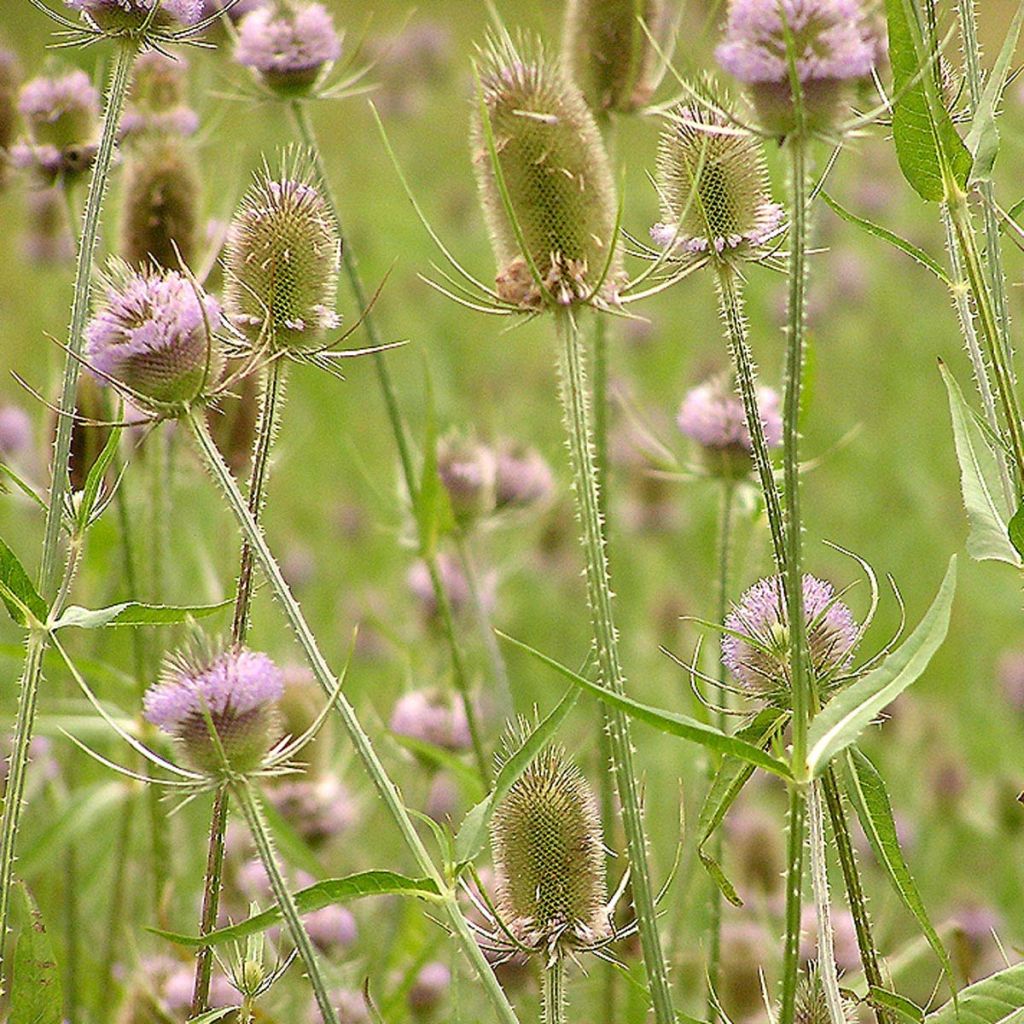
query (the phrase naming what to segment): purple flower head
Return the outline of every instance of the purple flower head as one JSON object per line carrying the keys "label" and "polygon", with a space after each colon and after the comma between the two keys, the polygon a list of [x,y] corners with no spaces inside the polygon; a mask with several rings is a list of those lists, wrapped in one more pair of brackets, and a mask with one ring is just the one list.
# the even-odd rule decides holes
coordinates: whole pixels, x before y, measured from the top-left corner
{"label": "purple flower head", "polygon": [[470,730],[463,705],[438,691],[415,690],[403,695],[396,703],[388,726],[395,734],[454,751],[469,749],[471,742]]}
{"label": "purple flower head", "polygon": [[417,975],[407,997],[410,1009],[415,1017],[425,1016],[437,1009],[446,996],[451,984],[451,972],[445,964],[439,961],[433,961],[426,964]]}
{"label": "purple flower head", "polygon": [[304,920],[308,935],[314,944],[325,954],[334,954],[356,942],[358,935],[358,928],[354,917],[348,909],[333,903],[307,915]]}
{"label": "purple flower head", "polygon": [[148,134],[157,135],[188,136],[194,134],[199,124],[198,115],[187,104],[187,83],[188,63],[182,58],[172,58],[154,50],[142,54],[137,61],[129,105],[122,118],[120,129],[122,140]]}
{"label": "purple flower head", "polygon": [[[458,561],[447,553],[442,553],[437,560],[442,586],[454,613],[461,613],[469,607],[471,600],[470,585]],[[439,613],[429,570],[425,562],[421,560],[414,563],[408,572],[407,581],[411,593],[420,604],[428,620],[434,620]],[[488,612],[493,612],[496,602],[496,577],[489,572],[480,582],[480,600]]]}
{"label": "purple flower head", "polygon": [[[154,29],[187,27],[197,24],[202,16],[203,0],[65,0],[69,7],[82,12],[98,27],[106,32],[120,33],[138,30],[152,17],[148,24]],[[152,14],[156,6],[156,15]]]}
{"label": "purple flower head", "polygon": [[[238,22],[246,15],[267,5],[268,0],[238,0],[238,2],[231,6],[227,13],[232,22]],[[203,0],[202,15],[204,19],[211,17],[221,12],[227,4],[228,0]]]}
{"label": "purple flower head", "polygon": [[1010,707],[1019,712],[1024,712],[1024,650],[1010,650],[1001,655],[997,664],[997,679],[1004,699]]}
{"label": "purple flower head", "polygon": [[267,797],[310,846],[317,847],[336,838],[350,829],[357,820],[358,814],[355,800],[347,788],[333,774],[314,779],[306,778],[282,782],[267,791]]}
{"label": "purple flower head", "polygon": [[497,508],[522,507],[531,506],[542,502],[553,492],[555,484],[553,473],[548,463],[536,449],[508,440],[500,445],[497,452],[496,497]]}
{"label": "purple flower head", "polygon": [[12,148],[11,157],[16,166],[39,171],[44,178],[51,178],[62,172],[71,175],[85,171],[91,164],[96,152],[99,111],[99,95],[88,76],[80,69],[59,75],[36,77],[25,83],[18,94],[18,110],[25,122],[28,132],[27,138]]}
{"label": "purple flower head", "polygon": [[21,454],[30,446],[32,438],[32,431],[31,420],[26,411],[17,406],[9,405],[0,408],[0,459],[4,459]]}
{"label": "purple flower head", "polygon": [[[724,625],[730,632],[722,637],[722,660],[738,681],[748,690],[784,707],[789,704],[789,633],[782,576],[761,579],[746,591],[727,617]],[[850,666],[854,647],[858,638],[858,627],[849,608],[837,595],[831,584],[808,574],[803,577],[803,601],[811,666],[821,691],[826,691],[834,685],[836,675]]]}
{"label": "purple flower head", "polygon": [[341,42],[331,15],[321,3],[309,3],[290,8],[278,3],[275,7],[258,8],[240,21],[235,57],[240,64],[252,68],[271,87],[288,92],[304,92],[316,84],[326,66],[338,59],[341,53]]}
{"label": "purple flower head", "polygon": [[102,384],[114,379],[157,408],[187,404],[202,398],[207,388],[217,382],[223,367],[223,355],[214,335],[221,322],[220,306],[214,299],[201,293],[193,283],[177,271],[129,271],[117,267],[107,287],[105,302],[86,328],[86,355],[95,376]]}
{"label": "purple flower head", "polygon": [[206,716],[210,718],[231,768],[241,771],[252,770],[260,764],[271,743],[277,702],[284,690],[283,673],[266,654],[244,650],[217,653],[180,654],[169,658],[160,681],[148,690],[143,701],[146,720],[183,742],[190,759],[199,769],[217,771],[223,767],[218,746],[211,735]]}
{"label": "purple flower head", "polygon": [[26,230],[23,239],[23,251],[30,262],[37,265],[49,265],[69,262],[74,256],[74,241],[69,229],[67,207],[60,188],[52,186],[33,189],[28,192],[25,198],[26,214]]}
{"label": "purple flower head", "polygon": [[461,526],[469,526],[476,520],[491,513],[495,507],[497,466],[494,454],[486,445],[451,433],[439,443],[437,454],[438,474],[447,493],[455,519]]}

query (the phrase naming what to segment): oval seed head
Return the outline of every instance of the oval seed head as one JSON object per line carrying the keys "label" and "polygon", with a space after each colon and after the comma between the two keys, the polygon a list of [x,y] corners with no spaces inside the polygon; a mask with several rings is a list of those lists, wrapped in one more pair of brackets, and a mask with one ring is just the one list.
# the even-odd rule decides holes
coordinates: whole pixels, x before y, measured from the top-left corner
{"label": "oval seed head", "polygon": [[653,226],[650,234],[659,245],[688,254],[714,253],[723,259],[749,257],[761,249],[778,233],[783,217],[782,207],[771,201],[768,173],[761,142],[755,137],[734,127],[723,113],[709,105],[698,103],[674,109],[658,142],[657,181],[663,221]]}
{"label": "oval seed head", "polygon": [[195,25],[200,21],[202,14],[202,0],[64,0],[69,7],[80,12],[100,30],[113,34],[120,34],[136,32],[147,24],[154,29],[174,29]]}
{"label": "oval seed head", "polygon": [[266,86],[281,95],[290,96],[307,94],[320,82],[332,63],[341,56],[341,40],[330,14],[322,4],[276,0],[269,5],[255,10],[243,18],[239,24],[235,58],[239,63],[252,69]]}
{"label": "oval seed head", "polygon": [[226,305],[231,322],[254,344],[263,344],[275,349],[307,350],[324,344],[327,332],[338,326],[339,318],[334,311],[341,246],[337,224],[321,191],[312,182],[311,176],[296,160],[279,181],[265,173],[250,189],[230,226],[225,249]]}
{"label": "oval seed head", "polygon": [[[614,306],[622,273],[621,252],[616,234],[616,196],[609,163],[596,123],[580,91],[572,84],[559,63],[534,42],[521,56],[508,36],[490,41],[481,56],[479,67],[479,100],[471,123],[476,176],[499,267],[496,292],[506,301],[525,310],[585,303]],[[502,194],[502,181],[507,201],[523,236],[521,244]]]}
{"label": "oval seed head", "polygon": [[[246,650],[219,652],[200,648],[172,655],[167,659],[160,681],[148,690],[144,699],[144,715],[149,722],[181,741],[189,761],[198,770],[218,774],[224,769],[221,749],[229,767],[237,772],[251,772],[258,768],[276,736],[276,703],[284,689],[283,674],[266,654]],[[217,737],[211,734],[210,722]]]}
{"label": "oval seed head", "polygon": [[223,368],[222,349],[214,334],[220,325],[220,308],[215,299],[202,293],[194,283],[176,271],[132,271],[124,265],[115,265],[107,284],[105,302],[86,327],[86,358],[100,383],[120,382],[133,392],[133,399],[150,405],[153,411],[165,412],[201,401],[218,381]]}
{"label": "oval seed head", "polygon": [[180,139],[164,136],[155,136],[139,140],[126,162],[122,199],[121,256],[130,265],[138,269],[153,265],[170,269],[191,265],[197,253],[198,216],[201,188],[198,167],[192,153]]}
{"label": "oval seed head", "polygon": [[[732,632],[722,637],[722,659],[739,683],[751,692],[782,708],[790,707],[789,631],[783,578],[777,575],[760,580],[747,590],[725,620],[725,627]],[[833,688],[835,676],[850,665],[858,630],[850,609],[836,594],[830,583],[806,573],[803,578],[803,605],[811,667],[823,695]]]}
{"label": "oval seed head", "polygon": [[568,0],[564,32],[564,55],[568,69],[592,110],[599,113],[612,111],[626,113],[637,110],[648,102],[657,85],[661,62],[656,50],[638,19],[657,40],[664,40],[670,25],[668,6],[663,0],[582,0]]}
{"label": "oval seed head", "polygon": [[[552,953],[555,947],[587,946],[611,935],[608,907],[600,813],[590,785],[559,747],[548,747],[527,767],[495,811],[490,828],[495,871],[496,905],[503,923],[521,944]],[[522,721],[512,731],[505,744],[508,752],[518,748],[529,730],[528,723]]]}
{"label": "oval seed head", "polygon": [[437,462],[438,474],[447,493],[456,523],[463,528],[471,526],[474,522],[495,510],[497,465],[494,453],[485,445],[452,432],[438,443]]}
{"label": "oval seed head", "polygon": [[172,58],[154,49],[143,54],[137,59],[128,106],[122,118],[120,129],[123,140],[149,135],[165,135],[188,136],[194,134],[198,127],[198,116],[187,102],[187,84],[188,64],[182,57]]}
{"label": "oval seed head", "polygon": [[827,132],[835,123],[844,84],[869,76],[877,56],[876,38],[860,0],[731,0],[724,40],[716,49],[717,60],[724,69],[747,86],[764,128],[783,136],[796,128],[796,114],[791,85],[787,35],[791,37],[793,62],[801,87],[806,123],[811,130]]}

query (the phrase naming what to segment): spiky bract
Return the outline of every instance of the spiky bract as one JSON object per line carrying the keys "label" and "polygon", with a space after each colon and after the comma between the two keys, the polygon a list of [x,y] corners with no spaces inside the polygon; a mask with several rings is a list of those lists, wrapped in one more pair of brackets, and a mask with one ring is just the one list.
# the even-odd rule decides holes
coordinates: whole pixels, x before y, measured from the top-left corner
{"label": "spiky bract", "polygon": [[[605,875],[604,853],[599,809],[589,784],[560,748],[551,746],[543,750],[519,777],[493,815],[491,833],[497,894],[496,906],[504,924],[518,943],[551,956],[561,947],[586,946],[602,941],[611,935]],[[521,722],[511,733],[506,748],[510,751],[518,748],[529,729]]]}
{"label": "spiky bract", "polygon": [[229,229],[225,253],[226,284],[224,297],[231,322],[255,345],[265,345],[274,350],[308,350],[323,346],[327,332],[340,323],[335,308],[341,244],[337,223],[304,157],[287,157],[281,178],[273,178],[267,168],[248,191]]}
{"label": "spiky bract", "polygon": [[[546,53],[538,42],[517,46],[505,35],[491,40],[481,53],[478,69],[480,95],[472,118],[472,140],[477,180],[498,263],[497,293],[506,303],[528,310],[585,303],[614,306],[621,277],[621,253],[616,233],[617,205],[609,162],[596,123],[579,89],[571,82],[559,62]],[[520,231],[506,208],[506,199]]]}
{"label": "spiky bract", "polygon": [[[800,978],[796,988],[794,1018],[794,1024],[833,1024],[819,967],[810,964]],[[841,998],[844,1024],[855,1024],[858,1018],[856,1003],[847,998]]]}
{"label": "spiky bract", "polygon": [[564,58],[573,79],[583,93],[592,110],[599,112],[613,111],[627,113],[646,105],[654,90],[661,61],[644,28],[657,39],[664,37],[669,20],[665,0],[571,0],[567,5],[564,35]]}

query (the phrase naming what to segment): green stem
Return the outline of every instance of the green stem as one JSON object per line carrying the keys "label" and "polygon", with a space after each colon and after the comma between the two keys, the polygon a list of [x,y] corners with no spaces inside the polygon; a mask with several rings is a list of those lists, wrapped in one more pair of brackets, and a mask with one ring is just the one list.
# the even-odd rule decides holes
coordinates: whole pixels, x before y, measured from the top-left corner
{"label": "green stem", "polygon": [[[200,935],[204,935],[216,929],[225,855],[225,838],[229,800],[227,787],[220,787],[215,794],[211,820],[200,923]],[[195,977],[190,1016],[197,1016],[209,1009],[208,1002],[212,975],[213,957],[213,947],[203,947],[197,953]]]}
{"label": "green stem", "polygon": [[[599,673],[603,685],[616,693],[625,693],[625,678],[620,661],[617,632],[612,607],[612,594],[599,501],[599,482],[594,459],[591,418],[585,367],[585,354],[576,323],[569,312],[560,312],[556,318],[559,337],[560,389],[572,463],[575,501],[582,531],[588,594]],[[667,967],[657,927],[657,916],[647,857],[647,846],[628,718],[618,709],[608,716],[613,762],[631,871],[631,881],[651,999],[658,1024],[675,1024]]]}
{"label": "green stem", "polygon": [[[295,100],[289,106],[298,134],[312,156],[316,170],[342,239],[342,266],[347,283],[357,306],[362,312],[364,326],[372,347],[379,348],[384,343],[362,282],[355,253],[346,238],[338,204],[331,185],[308,110],[301,100]],[[441,577],[436,554],[426,550],[420,554],[428,568],[437,608],[442,621],[450,655],[455,686],[462,700],[473,737],[474,752],[482,779],[489,787],[490,779],[490,765],[480,742],[476,711],[471,698],[469,676],[455,630],[451,605]],[[390,373],[383,352],[377,351],[372,356],[390,424],[398,451],[407,493],[413,501],[418,491],[416,470]]]}
{"label": "green stem", "polygon": [[355,752],[421,870],[436,886],[450,926],[465,955],[475,969],[501,1024],[518,1024],[518,1020],[471,931],[459,907],[454,893],[434,864],[415,827],[398,789],[387,773],[344,692],[337,692],[337,683],[299,606],[295,600],[267,543],[211,436],[200,412],[190,412],[187,421],[196,441],[199,454],[232,512],[242,533],[253,549],[255,558],[283,610],[296,639],[302,649],[319,684],[327,695],[334,695],[335,706]]}
{"label": "green stem", "polygon": [[[72,423],[81,355],[90,299],[93,265],[102,209],[120,120],[138,47],[134,41],[125,41],[118,47],[108,92],[101,140],[90,181],[77,263],[69,341],[69,354],[64,365],[53,459],[53,469],[39,573],[40,592],[45,595],[58,589],[58,560],[67,486]],[[34,628],[29,637],[20,685],[17,715],[0,831],[0,986],[3,980],[3,943],[8,931],[15,844],[21,814],[29,748],[32,738],[47,633]]]}
{"label": "green stem", "polygon": [[811,783],[808,793],[809,830],[812,889],[814,895],[817,924],[817,939],[818,969],[824,991],[826,1004],[832,1024],[846,1024],[836,969],[827,868],[827,848],[820,785],[817,781]]}
{"label": "green stem", "polygon": [[545,965],[544,972],[542,997],[543,1011],[543,1024],[566,1024],[566,993],[565,989],[566,973],[564,958],[559,954],[555,954],[549,963]]}
{"label": "green stem", "polygon": [[337,1013],[329,996],[320,966],[319,959],[301,919],[294,899],[280,872],[267,823],[260,805],[260,797],[255,793],[250,780],[242,778],[232,783],[232,789],[246,822],[267,875],[270,887],[304,967],[322,1017],[325,1024],[339,1024]]}

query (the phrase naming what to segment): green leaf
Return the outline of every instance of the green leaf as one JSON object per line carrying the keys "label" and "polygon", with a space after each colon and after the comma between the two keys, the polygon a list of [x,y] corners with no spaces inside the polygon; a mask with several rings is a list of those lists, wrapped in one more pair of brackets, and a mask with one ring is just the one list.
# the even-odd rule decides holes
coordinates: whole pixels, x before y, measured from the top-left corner
{"label": "green leaf", "polygon": [[[326,880],[294,893],[294,899],[300,914],[307,914],[327,906],[370,896],[391,895],[404,895],[434,901],[441,897],[435,882],[428,878],[413,878],[389,871],[372,870],[337,879]],[[253,934],[265,931],[279,921],[282,915],[276,905],[235,925],[219,929],[204,936],[190,936],[153,928],[150,931],[179,945],[194,948],[220,945],[226,942],[239,940]]]}
{"label": "green leaf", "polygon": [[491,817],[495,808],[507,794],[517,779],[554,735],[561,724],[575,705],[579,695],[577,690],[570,688],[556,706],[531,732],[516,752],[504,763],[495,780],[492,792],[467,813],[459,829],[455,843],[455,858],[458,866],[473,861],[484,846]]}
{"label": "green leaf", "polygon": [[908,1024],[922,1024],[925,1017],[924,1011],[910,1000],[896,993],[872,985],[869,990],[869,1001],[874,1005],[892,1010]]}
{"label": "green leaf", "polygon": [[1024,962],[1005,969],[961,990],[956,1001],[951,1000],[925,1018],[926,1024],[1018,1024],[1024,1014]]}
{"label": "green leaf", "polygon": [[185,606],[156,605],[130,601],[99,609],[88,609],[73,605],[66,608],[52,627],[53,631],[71,627],[91,629],[119,626],[166,625],[204,618],[231,606],[231,600],[211,605]]}
{"label": "green leaf", "polygon": [[999,149],[1000,140],[996,116],[1024,20],[1024,1],[1019,6],[1006,36],[998,58],[989,75],[966,139],[966,144],[973,157],[971,179],[975,181],[989,181],[992,177],[992,172]]}
{"label": "green leaf", "polygon": [[13,620],[20,626],[27,627],[32,619],[39,623],[45,623],[48,613],[47,605],[40,595],[17,557],[1,538],[0,541],[0,597]]}
{"label": "green leaf", "polygon": [[946,172],[961,188],[965,187],[973,162],[939,96],[934,79],[934,68],[924,44],[923,34],[911,0],[886,0],[890,63],[892,68],[894,92],[893,131],[899,165],[907,181],[923,199],[938,202],[946,198]]}
{"label": "green leaf", "polygon": [[1008,534],[1011,542],[1020,556],[1024,559],[1024,500],[1010,520],[1008,527]]}
{"label": "green leaf", "polygon": [[215,1022],[222,1020],[230,1014],[242,1008],[240,1005],[231,1005],[233,1006],[216,1008],[209,1010],[195,1017],[188,1018],[187,1024],[215,1024]]}
{"label": "green leaf", "polygon": [[[736,757],[729,756],[724,758],[716,773],[700,811],[697,823],[697,851],[699,859],[726,899],[735,906],[743,906],[742,900],[718,863],[705,849],[707,842],[717,829],[754,770],[753,764]],[[775,708],[766,708],[759,713],[754,721],[736,733],[737,737],[763,748],[779,728],[783,713]]]}
{"label": "green leaf", "polygon": [[924,250],[891,231],[870,221],[856,215],[843,207],[827,192],[822,191],[821,196],[827,205],[843,220],[888,243],[904,253],[929,270],[947,286],[951,286],[950,279],[939,263]]}
{"label": "green leaf", "polygon": [[84,485],[76,516],[76,528],[80,534],[88,527],[106,473],[118,449],[121,431],[121,427],[114,427],[111,431],[103,448],[90,469]]}
{"label": "green leaf", "polygon": [[738,737],[728,735],[710,725],[689,717],[642,704],[622,695],[618,695],[583,677],[531,647],[498,631],[498,635],[561,674],[576,685],[626,714],[665,733],[687,739],[724,754],[730,754],[788,780],[793,778],[789,766],[753,744]]}
{"label": "green leaf", "polygon": [[913,633],[893,652],[887,656],[880,666],[839,692],[812,720],[808,734],[807,774],[812,779],[820,775],[836,755],[853,743],[872,720],[893,700],[921,676],[947,634],[956,582],[956,556],[953,556],[933,603]]}
{"label": "green leaf", "polygon": [[[0,475],[9,478],[21,492],[43,510],[47,511],[47,503],[35,490],[29,482],[23,478],[9,465],[0,458]],[[0,485],[0,493],[3,493],[3,487]]]}
{"label": "green leaf", "polygon": [[39,910],[27,889],[22,883],[17,883],[15,899],[21,913],[22,921],[20,933],[15,947],[8,1024],[61,1024],[63,1017],[63,1002],[60,977],[52,947]]}
{"label": "green leaf", "polygon": [[872,763],[862,752],[854,748],[849,753],[848,793],[862,827],[877,860],[885,871],[904,905],[916,919],[923,934],[939,960],[951,989],[956,990],[949,957],[930,919],[900,847],[890,800],[884,782]]}
{"label": "green leaf", "polygon": [[947,390],[954,435],[955,448],[960,469],[962,495],[969,525],[967,548],[969,555],[977,561],[991,560],[1002,561],[1019,567],[1023,565],[1021,555],[1011,542],[1000,497],[997,460],[986,435],[966,401],[955,379],[944,364],[940,363],[940,371]]}

